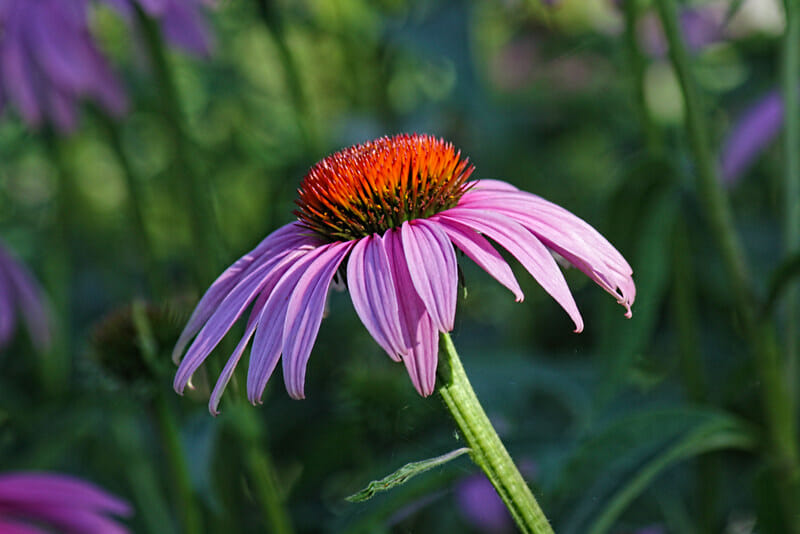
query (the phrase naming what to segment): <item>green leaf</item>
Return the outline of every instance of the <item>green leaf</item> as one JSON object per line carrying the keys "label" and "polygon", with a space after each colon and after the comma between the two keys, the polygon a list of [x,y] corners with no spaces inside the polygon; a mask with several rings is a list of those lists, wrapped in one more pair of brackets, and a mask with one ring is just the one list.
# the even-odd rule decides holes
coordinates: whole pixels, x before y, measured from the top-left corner
{"label": "green leaf", "polygon": [[408,463],[396,471],[382,479],[372,481],[362,490],[346,498],[348,502],[363,502],[373,497],[376,493],[386,491],[403,484],[412,478],[433,468],[444,464],[466,453],[471,452],[469,448],[463,447],[440,456],[415,462]]}
{"label": "green leaf", "polygon": [[555,517],[560,515],[565,518],[557,531],[565,533],[584,533],[595,527],[595,532],[602,532],[616,520],[622,513],[663,471],[684,459],[706,452],[729,448],[750,448],[757,442],[754,433],[744,422],[723,412],[675,407],[655,407],[640,409],[609,421],[600,428],[588,430],[587,437],[568,456],[559,476],[560,484],[554,494],[553,509],[560,509],[561,513],[551,512]]}
{"label": "green leaf", "polygon": [[642,493],[658,475],[674,464],[697,455],[717,450],[734,449],[753,449],[757,441],[751,428],[733,418],[721,418],[711,420],[701,425],[666,450],[639,468],[629,481],[620,488],[610,500],[599,517],[594,522],[588,532],[592,534],[602,534],[608,531],[615,521],[632,501]]}

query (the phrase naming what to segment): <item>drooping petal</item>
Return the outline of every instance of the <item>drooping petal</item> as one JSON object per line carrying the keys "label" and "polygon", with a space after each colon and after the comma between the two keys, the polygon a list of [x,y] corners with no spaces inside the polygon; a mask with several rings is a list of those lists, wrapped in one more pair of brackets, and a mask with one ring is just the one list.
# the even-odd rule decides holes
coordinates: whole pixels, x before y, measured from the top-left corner
{"label": "drooping petal", "polygon": [[407,264],[413,285],[437,328],[441,331],[448,332],[453,330],[457,298],[458,273],[455,252],[451,243],[444,231],[435,224],[424,220],[417,220],[412,223],[404,222],[400,231]]}
{"label": "drooping petal", "polygon": [[275,277],[275,271],[294,260],[294,254],[301,254],[311,249],[309,245],[302,244],[282,251],[276,256],[267,259],[263,254],[248,272],[225,297],[210,317],[189,348],[178,369],[174,381],[174,387],[177,392],[181,393],[191,376],[224,336],[253,300]]}
{"label": "drooping petal", "polygon": [[46,534],[46,532],[30,524],[25,523],[20,520],[13,520],[9,518],[0,517],[0,532],[7,534]]}
{"label": "drooping petal", "polygon": [[223,272],[212,284],[200,300],[180,336],[173,351],[173,361],[177,364],[187,344],[211,316],[231,290],[260,263],[258,261],[266,254],[272,254],[278,250],[293,248],[308,238],[303,235],[300,227],[295,223],[290,223],[280,228],[266,237],[252,250],[240,258]]}
{"label": "drooping petal", "polygon": [[32,58],[24,50],[19,27],[10,25],[5,29],[4,45],[0,51],[0,66],[8,95],[14,100],[26,122],[34,126],[38,126],[42,118],[42,110],[38,101],[35,76],[32,70],[33,64]]}
{"label": "drooping petal", "polygon": [[355,310],[362,322],[376,342],[396,361],[400,361],[400,356],[408,351],[402,340],[399,327],[399,311],[392,272],[382,236],[373,235],[359,240],[352,249],[347,266],[347,275],[348,287]]}
{"label": "drooping petal", "polygon": [[576,332],[581,332],[583,328],[583,320],[562,273],[549,251],[536,236],[508,217],[499,215],[487,209],[477,209],[457,207],[437,214],[434,218],[463,224],[485,235],[498,243],[516,258],[547,292],[560,304],[573,320]]}
{"label": "drooping petal", "polygon": [[212,48],[212,37],[201,12],[196,5],[190,5],[186,2],[171,2],[163,15],[162,25],[165,36],[169,42],[173,43],[189,52],[202,56],[208,56]]}
{"label": "drooping petal", "polygon": [[11,287],[10,291],[14,296],[14,301],[21,311],[32,342],[40,350],[45,350],[49,347],[51,339],[50,325],[43,301],[41,291],[38,284],[24,266],[17,262],[6,253],[0,252],[4,257],[4,269],[7,278],[7,282]]}
{"label": "drooping petal", "polygon": [[32,502],[43,505],[51,505],[62,504],[66,502],[88,509],[113,513],[119,515],[127,515],[131,513],[131,508],[127,503],[111,495],[94,485],[79,479],[70,476],[43,472],[14,472],[0,475],[0,502],[6,503],[11,502],[17,503]]}
{"label": "drooping petal", "polygon": [[283,373],[287,391],[293,399],[304,399],[304,387],[306,366],[321,323],[327,295],[332,279],[344,257],[353,245],[353,241],[333,243],[310,264],[298,281],[289,301],[286,314],[283,338]]}
{"label": "drooping petal", "polygon": [[521,224],[536,235],[545,245],[561,255],[615,297],[620,304],[626,307],[626,316],[630,317],[630,307],[635,298],[635,286],[632,279],[632,269],[622,255],[599,233],[586,222],[564,209],[533,194],[522,192],[511,194],[479,191],[465,194],[459,206],[480,211],[490,210],[506,215]]}
{"label": "drooping petal", "polygon": [[388,230],[384,236],[385,245],[391,266],[396,289],[400,320],[399,324],[404,343],[410,350],[402,358],[414,386],[422,396],[428,396],[434,391],[438,358],[438,331],[413,285],[408,268],[401,235],[399,230]]}
{"label": "drooping petal", "polygon": [[244,334],[226,363],[218,378],[214,388],[210,396],[208,406],[210,413],[215,416],[219,414],[218,408],[221,397],[235,370],[243,354],[253,335],[258,324],[258,319],[270,293],[267,291],[262,291],[253,306]]}
{"label": "drooping petal", "polygon": [[489,242],[478,233],[467,226],[451,221],[442,221],[441,225],[451,241],[471,259],[499,282],[513,292],[517,302],[522,302],[525,297],[509,265]]}
{"label": "drooping petal", "polygon": [[260,403],[262,395],[267,383],[279,360],[282,353],[285,322],[288,303],[290,298],[306,268],[328,247],[323,245],[288,263],[277,280],[273,280],[274,287],[258,318],[258,325],[253,342],[247,379],[247,390],[248,398],[252,404]]}

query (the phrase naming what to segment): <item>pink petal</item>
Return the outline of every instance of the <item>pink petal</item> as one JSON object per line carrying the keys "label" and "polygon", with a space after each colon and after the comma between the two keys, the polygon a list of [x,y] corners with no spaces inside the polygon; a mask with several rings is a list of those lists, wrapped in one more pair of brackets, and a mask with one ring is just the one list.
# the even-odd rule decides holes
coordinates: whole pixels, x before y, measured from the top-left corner
{"label": "pink petal", "polygon": [[518,191],[520,190],[511,184],[504,181],[489,179],[481,179],[470,182],[470,184],[473,184],[470,190],[487,190],[510,191]]}
{"label": "pink petal", "polygon": [[412,223],[404,222],[400,231],[409,271],[413,285],[437,328],[441,331],[448,332],[453,329],[457,299],[458,274],[455,253],[453,246],[444,231],[437,225],[425,220],[417,220]]}
{"label": "pink petal", "polygon": [[287,308],[290,297],[304,271],[318,255],[324,252],[326,246],[323,245],[290,262],[280,274],[258,318],[258,325],[253,342],[247,379],[247,392],[248,398],[252,404],[260,403],[266,385],[281,355],[284,328]]}
{"label": "pink petal", "polygon": [[219,414],[218,407],[221,397],[235,370],[242,355],[254,333],[258,323],[257,320],[270,293],[266,291],[262,291],[253,306],[246,328],[245,332],[228,360],[221,373],[210,396],[208,407],[211,414],[215,416]]}
{"label": "pink petal", "polygon": [[190,346],[176,373],[173,386],[178,393],[182,392],[191,376],[229,330],[258,293],[269,290],[268,286],[281,274],[287,263],[293,262],[296,256],[312,249],[307,245],[301,245],[294,248],[281,251],[278,255],[270,258],[263,254],[248,272],[224,298]]}
{"label": "pink petal", "polygon": [[632,269],[622,255],[598,232],[587,223],[564,209],[537,196],[523,192],[512,194],[493,191],[470,191],[462,197],[459,207],[463,207],[495,211],[505,214],[521,224],[536,235],[543,243],[569,261],[616,298],[627,309],[626,316],[630,316],[630,307],[635,298],[635,286],[632,279]]}
{"label": "pink petal", "polygon": [[375,235],[358,240],[352,250],[347,264],[347,284],[355,310],[364,325],[375,340],[393,359],[400,362],[400,355],[407,352],[399,328],[399,311],[391,269],[382,237]]}
{"label": "pink petal", "polygon": [[288,304],[283,335],[283,373],[288,394],[295,399],[304,399],[304,385],[306,366],[321,323],[327,294],[333,277],[346,254],[352,246],[353,241],[333,243],[310,264],[299,280]]}
{"label": "pink petal", "polygon": [[231,290],[246,276],[255,268],[259,266],[261,257],[267,254],[272,254],[274,251],[297,247],[306,238],[302,233],[301,227],[295,223],[291,223],[280,228],[265,238],[252,250],[240,258],[223,272],[210,286],[197,305],[178,340],[172,354],[173,360],[177,365],[187,344],[202,327],[211,316]]}
{"label": "pink petal", "polygon": [[539,239],[513,220],[489,210],[470,209],[457,207],[438,213],[433,220],[439,220],[460,223],[484,234],[495,241],[511,253],[537,281],[567,312],[575,323],[575,332],[581,332],[583,328],[582,318],[564,278],[557,264],[547,249]]}
{"label": "pink petal", "polygon": [[452,242],[479,266],[514,293],[517,302],[521,302],[525,297],[509,265],[488,241],[479,234],[467,226],[451,221],[441,221],[440,224]]}
{"label": "pink petal", "polygon": [[402,237],[399,230],[388,230],[384,236],[384,240],[395,283],[399,310],[400,328],[404,343],[411,349],[403,358],[413,385],[422,396],[429,396],[434,390],[436,378],[436,369],[438,361],[438,332],[415,288],[411,279],[403,246]]}

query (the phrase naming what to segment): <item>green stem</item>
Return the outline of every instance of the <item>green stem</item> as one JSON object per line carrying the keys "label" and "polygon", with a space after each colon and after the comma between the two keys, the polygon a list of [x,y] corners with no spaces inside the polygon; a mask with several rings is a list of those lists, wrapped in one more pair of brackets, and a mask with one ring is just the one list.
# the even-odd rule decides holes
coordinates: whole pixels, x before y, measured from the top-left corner
{"label": "green stem", "polygon": [[[784,222],[784,245],[786,257],[790,256],[800,250],[800,96],[798,92],[798,80],[800,80],[800,2],[796,0],[785,0],[786,22],[783,53],[782,86],[785,111],[784,156],[785,205]],[[786,312],[785,355],[791,397],[793,404],[797,406],[798,355],[798,335],[796,326],[800,317],[799,305],[800,289],[795,282],[786,292]]]}
{"label": "green stem", "polygon": [[467,377],[449,334],[442,334],[440,341],[440,350],[444,358],[440,360],[439,374],[445,384],[439,388],[439,392],[462,433],[467,444],[471,448],[470,457],[485,473],[506,505],[521,531],[525,533],[543,534],[554,532],[528,486],[522,477],[481,406]]}
{"label": "green stem", "polygon": [[623,4],[625,20],[625,42],[629,67],[633,80],[633,86],[636,108],[644,134],[648,151],[652,154],[657,154],[661,152],[661,138],[649,112],[646,99],[644,77],[646,66],[646,61],[638,45],[636,29],[636,24],[639,13],[639,5],[637,0],[623,0]]}
{"label": "green stem", "polygon": [[140,255],[143,260],[147,277],[152,290],[161,295],[165,294],[166,285],[154,255],[154,248],[146,224],[144,209],[145,203],[142,189],[133,169],[130,159],[125,151],[117,123],[103,113],[98,113],[99,120],[105,129],[109,143],[116,156],[124,177],[128,191],[128,202],[129,216],[132,223],[138,246]]}
{"label": "green stem", "polygon": [[725,193],[718,178],[715,161],[711,152],[704,109],[691,70],[689,57],[679,31],[676,9],[673,0],[658,0],[656,1],[669,46],[669,51],[680,85],[684,98],[686,127],[696,167],[698,192],[705,205],[705,209],[716,241],[720,249],[729,278],[733,285],[733,291],[741,307],[750,308],[751,294],[748,269],[743,251],[735,230],[731,210]]}
{"label": "green stem", "polygon": [[154,400],[154,406],[159,429],[164,442],[165,451],[171,471],[171,478],[177,490],[177,508],[182,515],[183,532],[190,534],[201,532],[201,521],[194,497],[188,464],[180,438],[177,425],[163,392],[159,391]]}
{"label": "green stem", "polygon": [[174,194],[185,195],[187,201],[186,206],[189,216],[196,255],[192,264],[196,270],[197,282],[202,285],[212,280],[218,269],[221,256],[221,241],[216,223],[214,208],[209,184],[197,172],[185,127],[185,121],[178,93],[166,54],[165,48],[157,22],[147,15],[137,4],[135,7],[137,20],[143,34],[147,50],[159,87],[158,94],[161,100],[162,113],[173,140],[177,162],[180,167]]}

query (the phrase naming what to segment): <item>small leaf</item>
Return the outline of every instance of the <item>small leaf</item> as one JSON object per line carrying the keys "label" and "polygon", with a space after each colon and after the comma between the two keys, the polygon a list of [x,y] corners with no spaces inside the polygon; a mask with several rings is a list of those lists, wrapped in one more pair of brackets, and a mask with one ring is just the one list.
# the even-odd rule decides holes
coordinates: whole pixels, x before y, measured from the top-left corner
{"label": "small leaf", "polygon": [[380,480],[371,481],[366,488],[346,498],[350,502],[362,502],[373,497],[376,493],[386,491],[395,487],[403,484],[412,478],[435,467],[446,463],[464,454],[470,452],[469,448],[464,447],[450,452],[440,456],[420,461],[408,463],[396,471]]}

